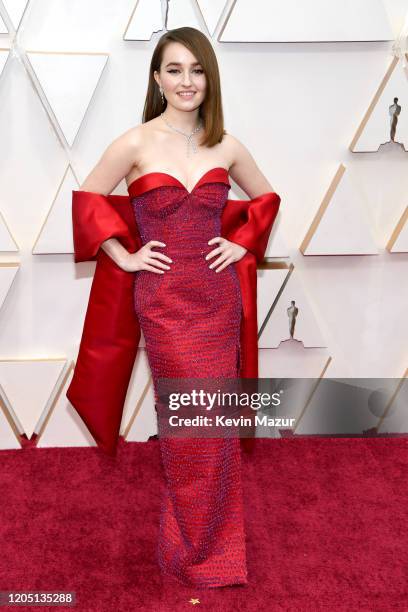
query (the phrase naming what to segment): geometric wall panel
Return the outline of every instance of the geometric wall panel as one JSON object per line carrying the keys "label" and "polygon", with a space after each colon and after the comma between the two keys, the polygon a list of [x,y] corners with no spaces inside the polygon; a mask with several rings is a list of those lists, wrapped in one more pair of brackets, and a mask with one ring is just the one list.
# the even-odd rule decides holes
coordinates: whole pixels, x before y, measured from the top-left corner
{"label": "geometric wall panel", "polygon": [[382,412],[381,416],[376,426],[379,433],[404,433],[408,432],[408,412],[407,408],[408,402],[408,368],[399,381],[393,380],[395,388],[392,394],[389,394],[389,399],[386,397],[381,406]]}
{"label": "geometric wall panel", "polygon": [[[284,393],[282,397],[282,407],[279,412],[279,416],[286,418],[294,419],[294,423],[291,423],[281,429],[290,429],[294,431],[307,408],[309,400],[319,379],[323,377],[330,361],[326,349],[305,349],[300,343],[285,342],[277,349],[260,349],[259,354],[259,378],[286,379],[284,383]],[[258,435],[265,437],[279,437],[278,428],[261,426]],[[291,386],[289,379],[297,379],[296,385]],[[279,379],[275,382],[279,385]]]}
{"label": "geometric wall panel", "polygon": [[382,0],[302,0],[293,0],[289,3],[278,0],[235,0],[230,9],[230,14],[219,39],[223,41],[262,42],[368,41],[390,40],[394,38]]}
{"label": "geometric wall panel", "polygon": [[7,34],[8,32],[8,30],[6,25],[3,20],[0,14],[0,34]]}
{"label": "geometric wall panel", "polygon": [[391,253],[404,253],[408,252],[408,206],[407,206],[396,226],[389,241],[386,246],[386,249]]}
{"label": "geometric wall panel", "polygon": [[18,252],[19,250],[18,246],[11,233],[1,212],[0,213],[0,252]]}
{"label": "geometric wall panel", "polygon": [[259,378],[311,378],[316,379],[322,376],[330,360],[328,353],[326,348],[316,348],[310,349],[306,348],[297,342],[284,342],[276,349],[261,348],[258,353],[259,361]]}
{"label": "geometric wall panel", "polygon": [[283,238],[282,233],[279,228],[280,216],[278,216],[270,234],[267,246],[264,257],[267,258],[285,258],[289,257],[289,253],[285,242]]}
{"label": "geometric wall panel", "polygon": [[193,27],[200,30],[202,29],[201,14],[195,1],[189,0],[171,0],[168,4],[168,12],[166,26],[168,30],[180,27],[187,26]]}
{"label": "geometric wall panel", "polygon": [[6,262],[4,263],[0,263],[0,310],[5,300],[9,290],[16,275],[19,268],[19,264],[11,262]]}
{"label": "geometric wall panel", "polygon": [[368,109],[363,118],[349,147],[352,152],[369,152],[378,151],[380,146],[389,143],[400,146],[403,150],[408,151],[408,80],[406,71],[403,67],[402,61],[394,57],[387,72],[379,86]]}
{"label": "geometric wall panel", "polygon": [[72,375],[74,370],[74,363],[72,362],[64,379],[63,383],[58,390],[58,393],[41,426],[36,429],[38,432],[38,438],[35,445],[42,448],[57,447],[79,447],[96,446],[96,443],[78,414],[66,397],[66,391],[72,379]]}
{"label": "geometric wall panel", "polygon": [[277,298],[290,269],[286,268],[280,269],[257,268],[257,312],[258,334],[273,304]]}
{"label": "geometric wall panel", "polygon": [[6,406],[6,399],[0,385],[0,450],[19,449],[22,447],[18,437],[19,433],[12,420],[7,407]]}
{"label": "geometric wall panel", "polygon": [[331,183],[299,248],[304,255],[334,255],[379,254],[370,228],[369,221],[364,213],[360,195],[346,173],[344,165],[340,164],[335,176]]}
{"label": "geometric wall panel", "polygon": [[138,0],[131,15],[123,37],[124,40],[150,40],[153,33],[161,31],[164,27],[164,23],[161,0]]}
{"label": "geometric wall panel", "polygon": [[19,432],[24,434],[30,439],[42,414],[47,413],[51,404],[60,379],[66,365],[66,359],[0,359],[0,384],[3,395],[3,400]]}
{"label": "geometric wall panel", "polygon": [[226,4],[226,0],[181,0],[173,0],[164,4],[161,0],[138,0],[129,19],[123,38],[125,40],[151,40],[152,34],[167,29],[172,29],[183,26],[188,26],[202,29],[202,20],[206,23],[208,30],[212,36]]}
{"label": "geometric wall panel", "polygon": [[408,48],[408,13],[407,11],[404,21],[403,25],[399,33],[396,37],[392,45],[391,52],[394,56],[399,58],[402,62],[404,68],[408,66],[408,59],[406,55]]}
{"label": "geometric wall panel", "polygon": [[139,348],[136,358],[125,402],[120,432],[125,437],[127,441],[144,441],[148,440],[149,436],[157,434],[157,423],[154,402],[154,395],[150,369],[147,357],[146,350]]}
{"label": "geometric wall panel", "polygon": [[215,30],[222,13],[226,5],[228,0],[197,0],[197,3],[201,12],[203,19],[205,22],[210,36],[213,36]]}
{"label": "geometric wall panel", "polygon": [[66,140],[67,144],[71,147],[78,132],[109,56],[105,53],[53,52],[27,51],[27,56],[38,80],[40,86],[60,128]]}
{"label": "geometric wall panel", "polygon": [[127,442],[143,442],[148,440],[150,436],[157,435],[158,432],[156,416],[156,412],[154,406],[154,393],[152,380],[150,379],[143,391],[139,402],[135,411],[135,418],[130,421],[129,427],[124,430],[124,437]]}
{"label": "geometric wall panel", "polygon": [[127,442],[146,442],[150,436],[154,436],[157,435],[157,422],[156,411],[154,405],[154,397],[153,382],[151,378],[146,384],[141,395],[133,416],[130,420],[128,425],[123,432],[123,436]]}
{"label": "geometric wall panel", "polygon": [[32,250],[32,254],[63,253],[73,253],[74,251],[72,228],[72,211],[71,206],[72,194],[72,190],[78,190],[79,184],[74,174],[70,165],[66,169],[50,209],[37,237]]}
{"label": "geometric wall panel", "polygon": [[130,421],[129,427],[124,430],[124,439],[129,442],[137,441],[142,442],[148,440],[150,436],[157,435],[158,431],[156,413],[154,405],[154,393],[152,380],[151,378],[144,389],[135,411],[135,418]]}
{"label": "geometric wall panel", "polygon": [[0,48],[0,79],[2,74],[8,58],[10,53],[10,51],[11,50],[7,49]]}
{"label": "geometric wall panel", "polygon": [[4,0],[2,2],[15,29],[19,27],[22,17],[28,5],[28,0]]}
{"label": "geometric wall panel", "polygon": [[302,342],[304,347],[313,348],[317,347],[321,348],[327,346],[308,299],[301,285],[292,268],[292,272],[288,272],[288,277],[274,306],[267,318],[265,326],[259,338],[258,348],[276,348],[283,342]]}

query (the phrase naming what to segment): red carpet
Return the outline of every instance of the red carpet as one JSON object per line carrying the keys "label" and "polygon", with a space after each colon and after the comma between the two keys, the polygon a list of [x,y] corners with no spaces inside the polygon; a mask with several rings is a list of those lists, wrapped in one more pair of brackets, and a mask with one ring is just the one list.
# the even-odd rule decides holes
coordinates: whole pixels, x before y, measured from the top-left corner
{"label": "red carpet", "polygon": [[[162,485],[160,459],[157,439],[144,443],[121,443],[116,460],[109,458],[96,449],[25,449],[21,451],[0,451],[0,480],[1,492],[0,523],[1,545],[0,590],[76,590],[78,611],[116,612],[185,610],[238,611],[280,610],[301,611],[379,611],[408,609],[408,441],[404,438],[290,438],[258,441],[252,454],[243,456],[249,585],[211,589],[197,589],[181,586],[161,578],[155,559],[159,504]],[[69,610],[65,607],[18,607],[18,610]],[[191,598],[199,598],[200,604],[188,603]]]}

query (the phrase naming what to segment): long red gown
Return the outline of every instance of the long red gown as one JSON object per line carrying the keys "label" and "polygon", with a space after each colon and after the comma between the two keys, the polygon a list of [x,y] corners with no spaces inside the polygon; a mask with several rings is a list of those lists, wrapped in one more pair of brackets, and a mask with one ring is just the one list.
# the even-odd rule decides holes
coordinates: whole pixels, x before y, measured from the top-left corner
{"label": "long red gown", "polygon": [[[227,171],[223,168],[214,168],[205,173],[190,192],[170,174],[155,172],[146,174],[131,183],[128,189],[143,245],[151,240],[159,240],[167,246],[153,248],[171,257],[170,269],[161,274],[145,270],[134,273],[134,306],[146,343],[146,349],[157,399],[157,381],[159,377],[180,378],[238,377],[240,364],[240,330],[242,305],[239,280],[233,263],[218,272],[208,266],[217,256],[205,261],[205,256],[219,244],[207,245],[210,239],[221,234],[221,215],[230,187]],[[239,438],[204,438],[184,439],[158,436],[159,440],[165,480],[165,489],[161,510],[158,559],[163,573],[174,576],[185,583],[208,587],[247,582],[241,479],[241,459]]]}
{"label": "long red gown", "polygon": [[[250,200],[226,200],[229,188],[228,173],[224,168],[213,168],[203,175],[190,193],[178,180],[166,173],[154,172],[144,175],[129,185],[129,195],[106,195],[80,190],[72,192],[72,221],[75,263],[95,260],[96,265],[75,368],[66,395],[102,451],[116,455],[124,404],[143,328],[154,383],[158,376],[181,377],[234,377],[253,378],[258,376],[257,306],[257,264],[263,260],[271,230],[279,209],[280,195],[269,191]],[[160,523],[159,561],[164,572],[193,585],[218,586],[247,582],[242,506],[240,451],[239,439],[169,439],[162,437],[160,444],[166,484]],[[170,270],[161,275],[146,271],[130,273],[119,267],[100,246],[106,240],[115,236],[131,254],[142,246],[140,231],[144,234],[144,241],[151,237],[166,243],[166,247],[157,249],[173,258]],[[209,269],[205,255],[218,245],[207,245],[208,239],[220,235],[249,249],[244,257],[218,273]],[[241,314],[240,343],[238,331]]]}

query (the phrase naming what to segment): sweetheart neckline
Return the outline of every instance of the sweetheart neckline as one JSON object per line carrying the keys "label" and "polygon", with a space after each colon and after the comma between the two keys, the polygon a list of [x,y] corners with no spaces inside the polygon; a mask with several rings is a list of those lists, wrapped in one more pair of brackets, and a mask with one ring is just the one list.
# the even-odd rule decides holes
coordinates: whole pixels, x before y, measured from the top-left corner
{"label": "sweetheart neckline", "polygon": [[153,171],[146,173],[135,179],[127,186],[128,193],[136,183],[147,177],[154,175],[163,175],[169,177],[177,183],[186,193],[190,195],[194,193],[195,189],[199,186],[202,180],[211,172],[218,170],[224,170],[228,177],[228,171],[226,168],[219,166],[210,169],[204,173],[194,185],[190,192],[187,188],[179,179],[168,173],[159,171]]}

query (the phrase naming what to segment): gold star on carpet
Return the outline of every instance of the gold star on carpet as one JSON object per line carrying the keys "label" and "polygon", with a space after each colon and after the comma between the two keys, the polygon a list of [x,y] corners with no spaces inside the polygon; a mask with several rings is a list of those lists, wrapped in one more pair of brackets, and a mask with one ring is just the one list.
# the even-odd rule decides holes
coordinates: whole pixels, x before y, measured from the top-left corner
{"label": "gold star on carpet", "polygon": [[199,599],[193,599],[193,598],[189,600],[190,604],[191,602],[193,606],[194,605],[200,603]]}

